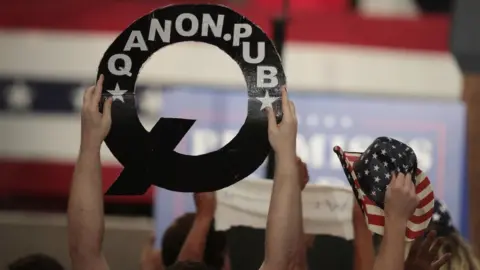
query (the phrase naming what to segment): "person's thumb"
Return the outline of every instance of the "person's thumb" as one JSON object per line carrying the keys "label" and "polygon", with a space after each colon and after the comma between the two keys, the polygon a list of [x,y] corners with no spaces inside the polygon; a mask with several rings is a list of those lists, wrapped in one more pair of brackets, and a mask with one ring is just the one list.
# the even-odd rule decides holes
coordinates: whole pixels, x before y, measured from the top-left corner
{"label": "person's thumb", "polygon": [[102,118],[104,122],[109,123],[111,122],[111,116],[112,98],[110,97],[104,102],[103,107],[103,114]]}

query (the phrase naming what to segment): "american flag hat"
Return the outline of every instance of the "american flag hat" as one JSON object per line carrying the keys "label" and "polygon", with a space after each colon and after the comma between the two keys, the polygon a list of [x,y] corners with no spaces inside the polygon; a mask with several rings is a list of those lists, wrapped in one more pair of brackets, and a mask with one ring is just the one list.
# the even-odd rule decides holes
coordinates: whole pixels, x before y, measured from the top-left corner
{"label": "american flag hat", "polygon": [[416,238],[423,235],[429,224],[434,211],[434,198],[433,189],[429,179],[421,170],[417,168],[417,160],[414,151],[407,145],[394,139],[387,137],[378,137],[363,153],[355,152],[345,152],[337,145],[334,150],[341,162],[346,176],[352,188],[358,202],[365,216],[369,230],[382,236],[384,232],[384,201],[386,189],[391,179],[391,172],[404,173],[412,173],[412,180],[416,187],[416,192],[420,200],[419,204],[413,215],[407,223],[406,236],[406,241],[412,241]]}

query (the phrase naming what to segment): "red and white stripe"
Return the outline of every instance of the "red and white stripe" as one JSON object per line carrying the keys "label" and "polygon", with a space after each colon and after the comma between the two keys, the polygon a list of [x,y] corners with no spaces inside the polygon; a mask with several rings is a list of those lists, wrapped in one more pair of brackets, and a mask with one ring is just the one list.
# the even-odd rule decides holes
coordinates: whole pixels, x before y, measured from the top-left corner
{"label": "red and white stripe", "polygon": [[[434,208],[434,195],[432,186],[428,177],[419,169],[416,170],[416,193],[420,200],[420,202],[412,216],[407,223],[406,236],[406,241],[412,241],[422,235],[429,224],[433,214]],[[344,152],[339,146],[335,150],[346,167],[346,173],[348,172],[352,177],[359,201],[364,212],[368,226],[371,231],[380,235],[384,235],[385,217],[384,210],[376,205],[361,189],[353,167],[354,162],[360,158],[361,153],[348,152]]]}

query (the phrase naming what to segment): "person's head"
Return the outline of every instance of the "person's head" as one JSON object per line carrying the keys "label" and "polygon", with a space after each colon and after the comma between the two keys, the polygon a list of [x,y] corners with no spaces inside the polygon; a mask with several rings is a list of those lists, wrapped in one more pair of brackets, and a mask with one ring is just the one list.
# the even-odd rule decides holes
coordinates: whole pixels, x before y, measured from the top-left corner
{"label": "person's head", "polygon": [[47,255],[41,254],[33,254],[18,259],[13,262],[8,266],[8,270],[64,270],[63,266],[57,261],[53,258]]}
{"label": "person's head", "polygon": [[453,225],[451,217],[446,206],[441,202],[435,199],[434,212],[431,222],[428,227],[428,231],[434,230],[437,234],[437,236],[442,238],[442,245],[439,251],[439,257],[446,253],[450,253],[451,255],[450,261],[445,264],[440,270],[461,270],[465,269],[474,270],[480,270],[480,265],[478,260],[475,256],[469,244],[466,242]]}
{"label": "person's head", "polygon": [[453,232],[448,235],[443,236],[443,242],[441,247],[439,251],[439,256],[449,252],[451,255],[450,261],[445,264],[441,269],[444,270],[459,270],[463,269],[480,270],[480,265],[478,260],[475,256],[469,244],[465,242],[462,236],[457,232]]}
{"label": "person's head", "polygon": [[206,264],[201,262],[194,262],[188,261],[184,261],[182,262],[177,262],[167,268],[167,270],[210,270]]}
{"label": "person's head", "polygon": [[[187,213],[175,220],[165,232],[162,241],[162,258],[165,266],[170,266],[175,263],[189,232],[193,225],[195,218],[195,213]],[[204,263],[210,267],[217,269],[222,269],[224,265],[226,253],[226,237],[224,232],[218,232],[214,230],[213,221],[212,223],[207,238],[204,254]]]}

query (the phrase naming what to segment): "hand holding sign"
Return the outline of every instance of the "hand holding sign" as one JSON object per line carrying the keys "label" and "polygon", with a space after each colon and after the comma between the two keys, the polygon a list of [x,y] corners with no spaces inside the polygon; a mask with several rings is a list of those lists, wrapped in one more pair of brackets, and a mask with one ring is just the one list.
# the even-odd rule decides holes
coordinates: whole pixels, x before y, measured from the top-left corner
{"label": "hand holding sign", "polygon": [[81,114],[81,126],[82,124],[81,143],[82,147],[100,148],[102,142],[109,132],[111,125],[111,110],[112,100],[110,97],[104,104],[102,113],[99,112],[99,103],[101,98],[102,88],[104,77],[101,75],[95,86],[92,86],[85,90]]}
{"label": "hand holding sign", "polygon": [[285,87],[282,87],[282,101],[283,117],[282,121],[278,125],[273,111],[271,108],[267,108],[268,114],[268,135],[270,143],[275,152],[289,155],[290,154],[296,154],[297,121],[294,103],[289,101],[287,91]]}
{"label": "hand holding sign", "polygon": [[[115,183],[107,190],[107,195],[143,195],[151,184],[171,190],[183,192],[206,192],[218,190],[233,184],[253,173],[264,161],[270,150],[267,134],[267,118],[261,111],[267,107],[272,108],[272,116],[278,120],[282,119],[282,111],[277,101],[280,97],[280,85],[285,85],[285,77],[280,58],[271,41],[263,31],[246,18],[224,6],[202,4],[198,5],[174,5],[155,10],[136,21],[120,34],[105,53],[99,66],[99,74],[104,74],[103,93],[104,97],[112,97],[114,102],[112,109],[112,126],[111,131],[105,142],[113,154],[125,168]],[[220,150],[199,156],[189,156],[178,153],[173,150],[194,124],[196,120],[161,118],[149,133],[140,123],[135,106],[135,83],[141,67],[152,54],[163,47],[186,41],[204,42],[215,46],[227,53],[240,67],[245,78],[248,90],[248,114],[242,127],[236,136]]]}

